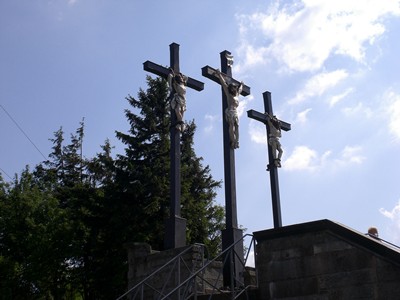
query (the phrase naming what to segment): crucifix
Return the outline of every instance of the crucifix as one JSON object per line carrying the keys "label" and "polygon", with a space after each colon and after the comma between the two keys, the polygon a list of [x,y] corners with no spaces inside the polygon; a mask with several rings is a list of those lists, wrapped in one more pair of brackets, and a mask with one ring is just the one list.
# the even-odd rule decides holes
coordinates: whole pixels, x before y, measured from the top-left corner
{"label": "crucifix", "polygon": [[[238,228],[236,196],[235,171],[235,161],[234,150],[239,147],[239,143],[238,118],[236,110],[238,103],[239,94],[245,96],[250,95],[250,88],[242,83],[232,78],[232,72],[233,56],[226,50],[220,53],[221,65],[221,71],[212,68],[208,66],[202,67],[202,75],[215,82],[221,85],[222,93],[222,108],[223,130],[224,168],[225,203],[226,225],[226,229],[222,231],[222,250],[226,249],[242,238],[243,234],[242,230]],[[237,254],[232,264],[225,264],[224,271],[224,286],[232,286],[232,275],[235,274],[236,278],[239,278],[243,268],[241,262],[237,261],[239,257],[243,262],[243,241],[236,243],[234,250]]]}
{"label": "crucifix", "polygon": [[170,91],[171,111],[170,142],[171,141],[170,159],[171,163],[170,170],[170,214],[169,218],[166,222],[166,226],[164,243],[165,249],[171,249],[186,246],[186,219],[181,217],[181,209],[180,205],[181,187],[180,160],[181,162],[180,137],[180,132],[184,129],[183,120],[183,114],[186,108],[186,86],[200,92],[204,87],[204,83],[186,76],[180,73],[179,58],[179,45],[173,42],[170,46],[170,67],[167,68],[149,61],[144,62],[144,70],[162,77],[168,81]]}
{"label": "crucifix", "polygon": [[267,91],[263,93],[265,112],[264,114],[251,109],[247,113],[248,117],[264,123],[266,125],[268,141],[268,149],[269,163],[266,170],[270,172],[270,180],[273,214],[274,224],[274,228],[282,227],[279,187],[278,174],[278,170],[277,168],[281,166],[280,159],[282,151],[279,141],[281,130],[287,131],[291,130],[291,125],[283,121],[277,119],[273,114],[271,98],[271,93]]}

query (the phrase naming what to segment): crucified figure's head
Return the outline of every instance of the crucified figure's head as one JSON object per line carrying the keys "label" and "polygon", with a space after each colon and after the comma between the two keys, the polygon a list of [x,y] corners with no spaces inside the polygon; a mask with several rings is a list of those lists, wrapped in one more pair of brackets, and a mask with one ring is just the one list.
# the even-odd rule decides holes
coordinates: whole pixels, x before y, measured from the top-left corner
{"label": "crucified figure's head", "polygon": [[174,77],[174,80],[179,84],[185,83],[184,82],[183,76],[180,72],[178,75],[177,73]]}
{"label": "crucified figure's head", "polygon": [[239,90],[239,86],[233,83],[231,83],[228,85],[228,89],[230,94],[235,96],[236,95],[237,95]]}
{"label": "crucified figure's head", "polygon": [[277,129],[280,129],[281,127],[280,121],[278,119],[274,114],[271,119],[271,122],[273,126]]}

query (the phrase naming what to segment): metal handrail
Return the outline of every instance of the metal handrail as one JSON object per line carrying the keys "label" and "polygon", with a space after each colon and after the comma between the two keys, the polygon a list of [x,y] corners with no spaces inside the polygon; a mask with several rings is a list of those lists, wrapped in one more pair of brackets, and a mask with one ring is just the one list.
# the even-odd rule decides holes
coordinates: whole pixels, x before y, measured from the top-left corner
{"label": "metal handrail", "polygon": [[[179,285],[164,296],[161,300],[163,300],[172,295],[177,291],[190,282],[190,281],[195,280],[196,277],[200,278],[204,282],[205,282],[213,287],[212,293],[210,295],[209,299],[211,299],[214,294],[216,290],[222,293],[224,292],[214,284],[210,283],[206,279],[199,276],[199,274],[204,272],[207,267],[208,267],[219,258],[231,251],[233,251],[233,254],[237,256],[237,253],[233,250],[236,245],[247,237],[251,237],[252,239],[250,243],[250,246],[247,252],[246,257],[242,264],[245,267],[252,245],[255,245],[255,240],[252,234],[245,234],[242,238],[238,240],[223,251],[216,257],[205,264],[198,270],[190,276]],[[243,288],[236,296],[235,290],[231,290],[232,295],[232,299],[237,299],[242,293],[246,291],[249,287],[244,287],[244,283],[240,283],[243,284]],[[216,282],[218,282],[223,271],[223,268],[222,268],[217,278]],[[223,266],[225,265],[226,261],[229,256],[227,254],[223,262]],[[231,280],[235,280],[232,276]],[[232,283],[231,286],[235,286]],[[189,297],[184,299],[188,299],[190,296]],[[241,282],[237,280],[236,281]],[[257,278],[257,273],[256,276]]]}
{"label": "metal handrail", "polygon": [[[156,289],[149,284],[146,283],[148,280],[158,273],[162,271],[168,266],[173,263],[176,264],[176,263],[183,255],[187,253],[191,250],[196,246],[201,246],[204,250],[206,245],[202,244],[196,243],[185,249],[173,258],[157,269],[145,278],[116,299],[116,300],[120,300],[124,297],[126,296],[136,289],[138,289],[141,285],[142,287],[142,295],[143,293],[143,286],[145,285],[149,287],[156,292],[160,294],[160,296],[163,295],[162,290],[161,292]],[[135,296],[138,295],[136,291]],[[171,272],[174,269],[172,268]],[[204,260],[204,258],[201,259]]]}
{"label": "metal handrail", "polygon": [[400,246],[394,244],[377,236],[373,234],[367,233],[365,233],[365,235],[370,237],[378,241],[382,242],[400,250]]}
{"label": "metal handrail", "polygon": [[[212,288],[212,292],[209,296],[209,300],[217,292],[224,295],[232,299],[236,299],[248,290],[250,286],[245,286],[244,282],[240,282],[239,278],[231,277],[231,288],[228,293],[216,285],[221,281],[221,276],[223,272],[223,268],[226,263],[230,263],[237,256],[244,270],[251,250],[253,245],[255,246],[255,240],[252,234],[247,234],[235,242],[210,261],[207,257],[206,263],[204,263],[204,253],[202,259],[202,266],[183,281],[179,283],[176,287],[166,294],[164,294],[165,287],[178,262],[178,276],[180,281],[180,261],[183,255],[189,252],[195,246],[201,246],[203,250],[207,248],[202,244],[195,244],[188,247],[173,258],[157,269],[122,295],[115,300],[119,300],[136,290],[133,297],[136,297],[140,291],[142,300],[144,296],[144,288],[147,287],[157,293],[161,300],[167,299],[178,291],[179,292],[178,299],[188,299],[194,295],[196,300],[197,290],[197,278]],[[161,290],[153,287],[150,283],[146,282],[158,273],[162,271],[173,263],[173,265],[167,279]],[[220,260],[223,256],[222,267],[214,283],[211,282],[204,277],[205,270],[213,263]],[[247,237],[251,237],[249,248],[244,259],[237,254],[235,250],[235,247],[238,243],[243,241]],[[189,271],[189,267],[185,264],[186,267]],[[236,290],[235,287],[235,282],[240,284],[236,284]],[[194,288],[192,291],[193,284],[194,282]]]}

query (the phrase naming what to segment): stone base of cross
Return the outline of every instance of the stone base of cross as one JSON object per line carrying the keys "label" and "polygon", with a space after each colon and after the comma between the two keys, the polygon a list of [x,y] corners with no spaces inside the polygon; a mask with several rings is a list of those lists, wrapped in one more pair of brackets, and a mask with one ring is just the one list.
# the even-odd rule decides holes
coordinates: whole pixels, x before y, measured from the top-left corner
{"label": "stone base of cross", "polygon": [[175,217],[171,217],[165,221],[165,235],[166,237],[164,241],[164,245],[165,249],[172,249],[185,246],[186,244],[186,230],[187,220],[183,218],[178,216],[173,216]]}

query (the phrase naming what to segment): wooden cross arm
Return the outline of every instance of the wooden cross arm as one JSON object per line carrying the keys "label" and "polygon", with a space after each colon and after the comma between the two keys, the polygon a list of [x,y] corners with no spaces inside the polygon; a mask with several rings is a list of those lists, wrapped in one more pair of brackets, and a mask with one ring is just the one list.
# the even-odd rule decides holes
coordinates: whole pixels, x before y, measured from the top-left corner
{"label": "wooden cross arm", "polygon": [[[267,124],[267,116],[264,114],[254,110],[248,110],[247,113],[248,117],[256,120],[261,122],[265,124]],[[282,130],[287,131],[291,130],[291,124],[288,123],[283,121],[280,121]]]}
{"label": "wooden cross arm", "polygon": [[[167,79],[168,75],[169,75],[170,71],[169,69],[160,65],[154,63],[150,61],[143,62],[143,66],[144,70],[152,73]],[[202,91],[204,88],[204,83],[195,79],[188,77],[186,85],[191,88],[197,91]]]}
{"label": "wooden cross arm", "polygon": [[[202,68],[202,75],[215,82],[219,84],[220,84],[220,80],[219,79],[215,74],[216,70],[213,68],[209,66],[206,66]],[[250,95],[250,87],[247,87],[249,86],[243,84],[241,95],[246,96]],[[235,84],[239,85],[240,83],[240,82],[232,78],[231,78]]]}

